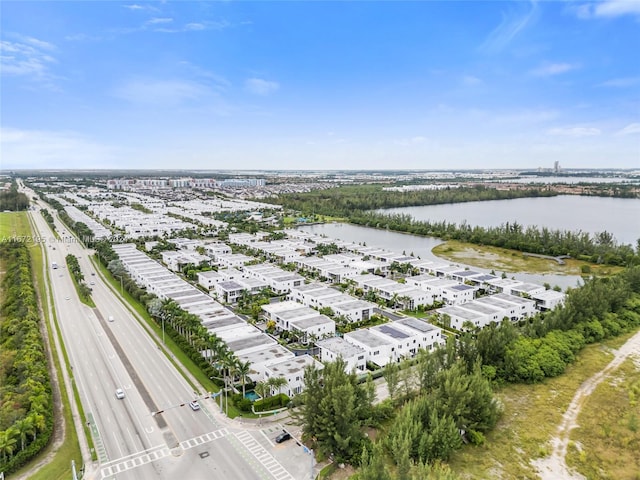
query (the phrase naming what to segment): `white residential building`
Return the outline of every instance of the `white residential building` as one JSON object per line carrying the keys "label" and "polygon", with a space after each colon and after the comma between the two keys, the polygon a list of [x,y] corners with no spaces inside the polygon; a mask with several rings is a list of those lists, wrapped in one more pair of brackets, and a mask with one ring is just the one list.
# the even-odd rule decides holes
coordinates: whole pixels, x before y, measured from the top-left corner
{"label": "white residential building", "polygon": [[373,333],[366,329],[361,329],[352,332],[346,333],[343,338],[348,342],[361,348],[366,352],[366,361],[370,361],[378,366],[382,367],[394,360],[394,343],[387,339]]}
{"label": "white residential building", "polygon": [[[300,393],[304,386],[304,371],[306,367],[313,365],[318,369],[324,369],[323,365],[308,355],[303,355],[277,363],[265,366],[265,374],[266,378],[279,377],[287,379],[287,385],[280,391],[291,397]],[[273,391],[274,394],[279,392]]]}
{"label": "white residential building", "polygon": [[364,349],[339,337],[334,337],[315,342],[320,349],[320,360],[323,362],[331,362],[336,360],[339,356],[346,362],[346,372],[354,371],[363,373],[366,369],[366,353]]}

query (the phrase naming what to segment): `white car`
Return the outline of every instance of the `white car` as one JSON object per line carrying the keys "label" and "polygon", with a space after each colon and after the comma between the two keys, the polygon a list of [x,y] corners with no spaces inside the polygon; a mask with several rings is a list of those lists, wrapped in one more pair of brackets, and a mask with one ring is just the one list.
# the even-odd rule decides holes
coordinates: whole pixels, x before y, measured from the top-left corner
{"label": "white car", "polygon": [[92,281],[91,280],[90,285],[95,285],[95,283],[96,282]]}
{"label": "white car", "polygon": [[119,388],[115,390],[115,395],[117,399],[123,399],[125,398],[125,394],[123,389]]}
{"label": "white car", "polygon": [[200,409],[200,406],[198,402],[197,401],[193,401],[189,403],[190,408],[194,411],[196,411]]}
{"label": "white car", "polygon": [[65,298],[66,300],[70,300],[70,296],[66,296]]}
{"label": "white car", "polygon": [[114,317],[110,315],[109,317],[108,315],[108,321],[110,322],[114,322]]}

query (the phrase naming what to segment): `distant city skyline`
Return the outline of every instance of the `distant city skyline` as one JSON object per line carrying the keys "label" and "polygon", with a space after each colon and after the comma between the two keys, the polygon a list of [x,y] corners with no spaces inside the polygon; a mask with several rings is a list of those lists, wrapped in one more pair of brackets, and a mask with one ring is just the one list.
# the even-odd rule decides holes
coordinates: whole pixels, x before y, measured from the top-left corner
{"label": "distant city skyline", "polygon": [[595,2],[480,1],[348,2],[155,2],[1,1],[0,6],[0,169],[356,170],[553,169],[556,161],[562,170],[598,168],[640,168],[640,62],[636,59],[640,38],[640,2],[632,0],[606,0]]}

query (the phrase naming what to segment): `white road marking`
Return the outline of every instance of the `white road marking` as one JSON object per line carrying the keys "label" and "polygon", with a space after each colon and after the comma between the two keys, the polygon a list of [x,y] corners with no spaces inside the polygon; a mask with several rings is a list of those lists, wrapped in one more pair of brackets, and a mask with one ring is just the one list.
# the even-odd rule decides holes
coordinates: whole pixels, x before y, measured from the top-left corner
{"label": "white road marking", "polygon": [[263,466],[272,476],[278,480],[294,480],[296,479],[269,453],[266,450],[248,431],[241,431],[243,432],[235,433],[235,436],[242,444]]}
{"label": "white road marking", "polygon": [[271,440],[264,432],[264,431],[261,430],[261,433],[267,441],[272,447],[275,447],[274,443]]}
{"label": "white road marking", "polygon": [[[109,478],[121,473],[161,459],[170,455],[170,449],[165,445],[160,445],[155,447],[122,457],[103,464],[100,467],[101,479]],[[229,434],[226,428],[217,430],[180,442],[179,446],[184,450],[196,447],[223,437]],[[288,478],[294,478],[289,476]]]}

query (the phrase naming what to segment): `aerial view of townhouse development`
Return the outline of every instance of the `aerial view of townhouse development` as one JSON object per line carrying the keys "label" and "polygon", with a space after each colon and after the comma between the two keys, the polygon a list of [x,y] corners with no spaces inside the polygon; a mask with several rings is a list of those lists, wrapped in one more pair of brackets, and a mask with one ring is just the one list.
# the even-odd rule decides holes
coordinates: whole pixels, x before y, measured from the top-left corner
{"label": "aerial view of townhouse development", "polygon": [[312,1],[281,2],[186,0],[30,1],[0,0],[0,480],[503,480],[640,479],[640,219],[639,0]]}

